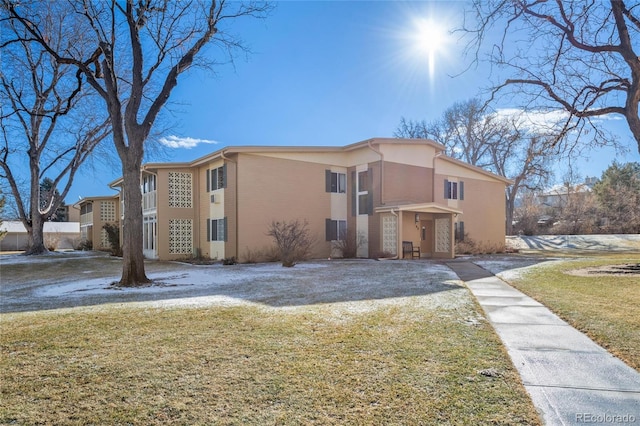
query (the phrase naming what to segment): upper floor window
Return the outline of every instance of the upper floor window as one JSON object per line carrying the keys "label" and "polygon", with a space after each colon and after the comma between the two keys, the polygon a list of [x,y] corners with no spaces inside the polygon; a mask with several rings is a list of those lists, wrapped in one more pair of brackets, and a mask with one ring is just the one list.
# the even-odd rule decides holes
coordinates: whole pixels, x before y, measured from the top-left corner
{"label": "upper floor window", "polygon": [[148,193],[152,192],[156,190],[156,175],[144,175],[142,179],[142,193]]}
{"label": "upper floor window", "polygon": [[217,168],[211,169],[206,171],[207,188],[207,192],[219,189],[226,188],[226,166],[222,166]]}
{"label": "upper floor window", "polygon": [[92,207],[93,207],[92,203],[89,203],[81,205],[81,215],[92,213]]}
{"label": "upper floor window", "polygon": [[455,199],[464,200],[464,181],[455,182],[445,179],[444,184],[444,199]]}
{"label": "upper floor window", "polygon": [[344,173],[331,172],[330,170],[326,170],[325,174],[326,180],[326,192],[337,193],[346,193],[346,174]]}
{"label": "upper floor window", "polygon": [[358,173],[358,192],[366,192],[369,190],[368,185],[369,187],[368,171],[363,171]]}

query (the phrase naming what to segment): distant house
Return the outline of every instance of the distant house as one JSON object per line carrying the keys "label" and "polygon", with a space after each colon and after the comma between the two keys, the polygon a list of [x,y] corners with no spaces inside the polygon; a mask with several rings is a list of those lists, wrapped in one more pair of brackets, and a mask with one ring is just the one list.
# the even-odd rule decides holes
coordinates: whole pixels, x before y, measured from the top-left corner
{"label": "distant house", "polygon": [[[304,220],[318,240],[312,256],[322,258],[337,255],[334,243],[350,231],[365,242],[358,250],[359,257],[376,257],[382,253],[403,257],[403,241],[409,241],[420,248],[422,258],[454,258],[455,237],[468,238],[504,247],[505,235],[505,186],[511,181],[484,170],[444,155],[444,146],[429,140],[375,138],[342,147],[286,147],[278,146],[228,147],[187,163],[151,163],[143,165],[141,172],[141,188],[143,195],[143,245],[146,258],[177,259],[197,255],[218,259],[235,257],[241,260],[249,254],[267,250],[273,244],[266,232],[272,221]],[[96,224],[96,202],[118,204],[115,199],[88,198],[82,205],[93,209],[94,240]],[[84,235],[89,235],[89,222],[81,219]],[[120,189],[123,180],[119,178],[109,186]],[[127,215],[121,208],[119,215]]]}
{"label": "distant house", "polygon": [[[79,241],[80,235],[79,222],[45,222],[43,230],[44,232],[44,243],[47,248],[62,249],[74,249]],[[18,221],[3,221],[2,225],[0,225],[0,229],[7,231],[7,234],[0,241],[0,251],[22,251],[27,248],[28,240],[28,236],[27,231],[22,222]]]}
{"label": "distant house", "polygon": [[571,197],[578,200],[586,197],[591,193],[594,182],[590,179],[594,178],[587,178],[588,179],[585,183],[574,185],[556,185],[536,195],[540,204],[544,206],[549,207],[552,209],[560,209],[566,205]]}

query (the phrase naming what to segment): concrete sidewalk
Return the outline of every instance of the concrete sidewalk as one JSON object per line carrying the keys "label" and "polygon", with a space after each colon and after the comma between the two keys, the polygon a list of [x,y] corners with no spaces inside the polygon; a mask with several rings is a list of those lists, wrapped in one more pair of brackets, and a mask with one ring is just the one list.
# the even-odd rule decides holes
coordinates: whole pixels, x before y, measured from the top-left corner
{"label": "concrete sidewalk", "polygon": [[467,285],[479,302],[506,348],[526,388],[544,423],[548,425],[613,424],[640,424],[640,373],[628,366],[558,317],[541,304],[513,288],[497,277],[471,262],[452,261],[447,264]]}

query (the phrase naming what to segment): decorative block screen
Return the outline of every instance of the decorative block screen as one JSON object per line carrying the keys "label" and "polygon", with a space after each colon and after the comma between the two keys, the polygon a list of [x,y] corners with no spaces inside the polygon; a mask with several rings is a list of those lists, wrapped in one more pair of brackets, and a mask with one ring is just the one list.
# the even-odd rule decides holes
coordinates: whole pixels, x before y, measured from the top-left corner
{"label": "decorative block screen", "polygon": [[193,247],[192,242],[193,224],[191,219],[169,219],[169,254],[191,254]]}
{"label": "decorative block screen", "polygon": [[116,201],[101,201],[100,204],[100,220],[103,222],[114,222],[117,220],[116,215]]}
{"label": "decorative block screen", "polygon": [[435,234],[436,232],[435,251],[438,252],[448,252],[451,247],[451,230],[450,219],[446,218],[435,219]]}
{"label": "decorative block screen", "polygon": [[397,254],[397,217],[391,214],[387,214],[382,216],[383,244],[382,248],[384,252],[387,252],[393,255]]}
{"label": "decorative block screen", "polygon": [[101,234],[101,244],[100,248],[105,249],[111,248],[111,245],[109,240],[108,235],[105,229],[101,229],[100,236]]}
{"label": "decorative block screen", "polygon": [[168,176],[169,186],[169,207],[186,208],[192,208],[192,173],[174,172],[169,172]]}

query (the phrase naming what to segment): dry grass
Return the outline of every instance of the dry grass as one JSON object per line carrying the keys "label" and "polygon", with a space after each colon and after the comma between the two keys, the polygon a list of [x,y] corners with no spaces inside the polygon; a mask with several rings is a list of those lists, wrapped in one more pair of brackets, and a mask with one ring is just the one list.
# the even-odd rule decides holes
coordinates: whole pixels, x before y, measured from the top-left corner
{"label": "dry grass", "polygon": [[517,278],[509,279],[511,284],[548,307],[573,326],[580,330],[632,367],[640,372],[640,278],[636,276],[609,276],[603,275],[577,276],[565,273],[571,270],[589,267],[637,262],[639,257],[632,257],[628,254],[615,254],[612,255],[593,256],[589,259],[568,261],[533,269]]}
{"label": "dry grass", "polygon": [[[2,315],[0,424],[8,424],[436,424],[539,424],[535,411],[500,343],[487,321],[463,321],[467,318],[481,318],[471,298],[455,307],[426,309],[412,297],[405,302],[358,313],[337,315],[329,304],[295,309],[251,307],[214,307],[206,309],[156,309],[112,306]],[[488,369],[498,373],[491,378],[478,372]]]}

